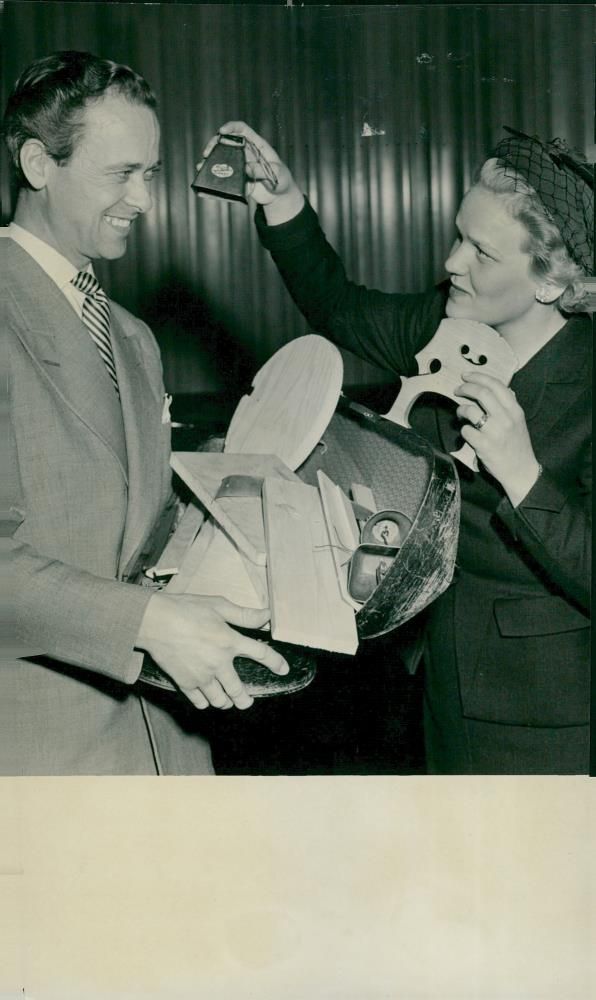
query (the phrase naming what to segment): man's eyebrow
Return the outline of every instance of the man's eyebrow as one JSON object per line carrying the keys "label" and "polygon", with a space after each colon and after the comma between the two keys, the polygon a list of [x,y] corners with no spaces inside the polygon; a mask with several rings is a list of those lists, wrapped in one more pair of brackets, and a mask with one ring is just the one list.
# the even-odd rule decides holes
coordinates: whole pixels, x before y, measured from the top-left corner
{"label": "man's eyebrow", "polygon": [[156,172],[161,169],[162,161],[158,160],[146,169],[142,163],[133,163],[125,162],[113,164],[108,168],[111,171],[134,170],[140,170],[144,169],[145,172],[150,171]]}

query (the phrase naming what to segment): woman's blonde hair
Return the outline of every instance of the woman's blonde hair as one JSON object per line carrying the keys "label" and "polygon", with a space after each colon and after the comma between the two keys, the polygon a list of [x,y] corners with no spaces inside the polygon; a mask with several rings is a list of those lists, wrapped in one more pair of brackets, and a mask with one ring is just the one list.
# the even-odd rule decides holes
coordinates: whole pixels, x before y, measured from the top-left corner
{"label": "woman's blonde hair", "polygon": [[532,265],[535,273],[539,278],[565,288],[555,303],[561,312],[571,313],[584,311],[588,294],[583,282],[584,270],[571,259],[558,227],[552,222],[534,189],[527,183],[521,175],[502,165],[496,158],[491,158],[482,165],[475,180],[475,184],[503,197],[510,215],[524,225],[528,233],[526,244],[523,248],[532,258]]}

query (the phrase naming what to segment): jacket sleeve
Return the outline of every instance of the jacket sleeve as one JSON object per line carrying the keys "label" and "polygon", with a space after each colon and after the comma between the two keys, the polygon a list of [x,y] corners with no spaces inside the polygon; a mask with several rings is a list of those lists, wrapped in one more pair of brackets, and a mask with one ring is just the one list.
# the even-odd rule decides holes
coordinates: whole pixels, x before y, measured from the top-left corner
{"label": "jacket sleeve", "polygon": [[505,497],[498,507],[497,514],[552,584],[575,603],[585,614],[589,614],[591,602],[591,567],[592,533],[591,513],[592,457],[591,441],[587,441],[578,464],[575,489],[564,488],[546,466],[531,490],[515,509]]}
{"label": "jacket sleeve", "polygon": [[5,540],[3,563],[3,619],[8,628],[8,650],[10,658],[42,655],[112,677],[125,683],[134,683],[140,670],[140,663],[132,657],[140,623],[152,591],[142,587],[101,578],[40,554],[29,546]]}
{"label": "jacket sleeve", "polygon": [[409,375],[418,372],[414,354],[432,338],[443,315],[446,295],[444,287],[420,294],[393,294],[367,288],[349,280],[339,257],[327,241],[312,207],[307,202],[301,212],[288,223],[268,227],[262,207],[257,208],[255,219],[260,242],[268,249],[291,296],[311,327],[337,344],[378,367],[400,374]]}

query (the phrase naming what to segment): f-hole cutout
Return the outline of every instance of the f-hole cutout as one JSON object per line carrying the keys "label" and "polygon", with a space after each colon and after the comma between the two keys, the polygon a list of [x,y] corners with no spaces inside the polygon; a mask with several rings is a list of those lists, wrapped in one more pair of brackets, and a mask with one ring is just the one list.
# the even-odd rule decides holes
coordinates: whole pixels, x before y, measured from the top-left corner
{"label": "f-hole cutout", "polygon": [[470,363],[476,366],[482,366],[486,364],[488,360],[486,356],[482,354],[478,356],[478,360],[474,360],[472,357],[468,357],[470,350],[469,346],[464,344],[460,347],[460,352],[466,359]]}

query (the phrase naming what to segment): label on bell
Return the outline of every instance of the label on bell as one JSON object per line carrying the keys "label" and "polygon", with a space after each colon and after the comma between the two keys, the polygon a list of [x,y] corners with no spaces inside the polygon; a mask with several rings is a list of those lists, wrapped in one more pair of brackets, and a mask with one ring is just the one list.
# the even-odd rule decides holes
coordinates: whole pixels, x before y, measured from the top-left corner
{"label": "label on bell", "polygon": [[224,163],[215,163],[211,168],[212,174],[219,178],[227,178],[231,177],[234,173],[233,167],[228,164]]}

